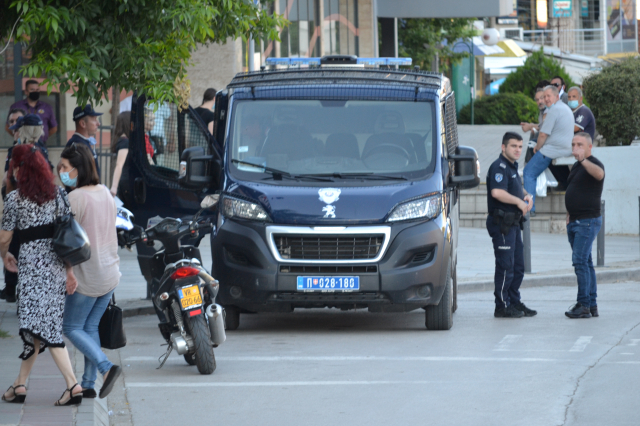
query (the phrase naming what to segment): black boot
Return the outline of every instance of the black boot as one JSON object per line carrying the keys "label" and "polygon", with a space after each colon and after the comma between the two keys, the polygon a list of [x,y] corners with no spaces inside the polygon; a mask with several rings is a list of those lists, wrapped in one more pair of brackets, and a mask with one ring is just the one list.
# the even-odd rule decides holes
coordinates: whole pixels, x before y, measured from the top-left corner
{"label": "black boot", "polygon": [[523,312],[525,317],[532,317],[536,315],[537,315],[537,311],[531,309],[527,307],[524,303],[520,302],[514,305],[513,305],[516,309]]}
{"label": "black boot", "polygon": [[584,306],[580,303],[576,303],[569,311],[565,312],[565,314],[567,317],[575,319],[580,318],[591,318],[592,316],[591,312],[589,307]]}
{"label": "black boot", "polygon": [[525,314],[521,311],[517,309],[513,306],[509,306],[506,308],[498,308],[497,306],[494,312],[494,317],[499,318],[520,318],[524,316]]}
{"label": "black boot", "polygon": [[592,306],[591,305],[590,310],[592,317],[599,317],[598,308],[597,306]]}

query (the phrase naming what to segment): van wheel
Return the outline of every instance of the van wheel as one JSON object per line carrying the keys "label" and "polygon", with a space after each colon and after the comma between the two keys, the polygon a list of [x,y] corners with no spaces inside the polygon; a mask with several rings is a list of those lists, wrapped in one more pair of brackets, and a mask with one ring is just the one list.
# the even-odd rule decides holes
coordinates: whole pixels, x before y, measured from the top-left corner
{"label": "van wheel", "polygon": [[452,312],[454,313],[456,312],[458,308],[457,297],[458,288],[457,281],[457,263],[456,266],[453,270],[453,281],[452,285],[453,289],[453,301]]}
{"label": "van wheel", "polygon": [[238,308],[233,306],[229,306],[224,308],[225,330],[236,330],[239,326],[239,322],[240,312]]}
{"label": "van wheel", "polygon": [[426,307],[426,317],[425,324],[427,329],[434,330],[449,330],[453,324],[453,288],[452,267],[450,260],[447,270],[447,276],[445,284],[445,289],[439,304],[434,306],[432,305]]}

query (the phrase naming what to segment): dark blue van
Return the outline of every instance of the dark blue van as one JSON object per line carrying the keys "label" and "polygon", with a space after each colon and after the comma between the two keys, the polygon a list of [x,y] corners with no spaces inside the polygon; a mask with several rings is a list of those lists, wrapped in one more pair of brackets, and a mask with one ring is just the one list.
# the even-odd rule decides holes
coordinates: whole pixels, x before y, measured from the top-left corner
{"label": "dark blue van", "polygon": [[[458,146],[455,101],[449,80],[441,75],[393,66],[371,67],[352,55],[311,60],[302,66],[282,66],[288,59],[279,59],[271,69],[239,74],[216,98],[214,132],[211,136],[193,110],[178,111],[174,106],[164,105],[163,139],[152,161],[146,154],[142,130],[152,114],[157,127],[159,107],[141,97],[135,103],[134,120],[136,125],[131,148],[129,199],[125,200],[143,226],[150,218],[193,214],[204,195],[217,191],[221,193],[211,245],[213,261],[212,275],[220,281],[219,303],[225,306],[227,329],[238,328],[240,313],[289,312],[296,308],[334,307],[341,309],[367,308],[373,312],[403,312],[425,308],[427,329],[449,330],[456,307],[456,271],[460,189],[479,185],[477,154],[472,148]],[[154,253],[139,253],[142,271],[149,280],[148,261]]]}

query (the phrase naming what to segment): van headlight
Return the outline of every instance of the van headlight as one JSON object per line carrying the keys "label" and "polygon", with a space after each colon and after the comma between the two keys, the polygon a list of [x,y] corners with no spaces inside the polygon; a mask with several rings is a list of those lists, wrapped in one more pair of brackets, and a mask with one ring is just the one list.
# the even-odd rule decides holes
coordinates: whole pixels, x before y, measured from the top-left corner
{"label": "van headlight", "polygon": [[442,196],[439,192],[438,194],[432,195],[402,203],[398,205],[394,208],[387,221],[389,222],[393,222],[418,219],[430,220],[438,216],[442,209]]}
{"label": "van headlight", "polygon": [[234,218],[234,217],[251,220],[269,222],[271,221],[265,210],[259,205],[255,203],[235,198],[224,196],[222,203],[222,214],[227,218]]}

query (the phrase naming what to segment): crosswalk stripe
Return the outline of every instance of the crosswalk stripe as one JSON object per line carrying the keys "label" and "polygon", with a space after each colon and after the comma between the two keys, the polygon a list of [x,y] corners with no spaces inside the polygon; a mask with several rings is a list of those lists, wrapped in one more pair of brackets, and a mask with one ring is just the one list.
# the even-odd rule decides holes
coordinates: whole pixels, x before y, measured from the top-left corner
{"label": "crosswalk stripe", "polygon": [[514,344],[518,342],[522,336],[523,335],[506,335],[496,346],[494,350],[495,351],[509,351],[512,344]]}
{"label": "crosswalk stripe", "polygon": [[590,343],[593,337],[594,336],[580,336],[576,341],[573,346],[569,351],[572,352],[583,352],[588,344]]}

